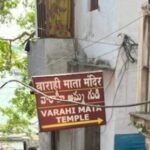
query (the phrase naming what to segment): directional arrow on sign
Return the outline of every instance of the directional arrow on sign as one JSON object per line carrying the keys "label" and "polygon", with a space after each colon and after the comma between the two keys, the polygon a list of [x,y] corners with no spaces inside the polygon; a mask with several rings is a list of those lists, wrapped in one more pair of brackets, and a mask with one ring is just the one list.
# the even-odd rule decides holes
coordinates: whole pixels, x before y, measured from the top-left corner
{"label": "directional arrow on sign", "polygon": [[42,126],[42,129],[56,128],[59,127],[67,127],[65,126],[69,127],[67,126],[73,126],[87,124],[100,124],[104,121],[100,118],[98,118],[95,120],[83,121],[75,122],[63,123],[59,124],[45,125]]}

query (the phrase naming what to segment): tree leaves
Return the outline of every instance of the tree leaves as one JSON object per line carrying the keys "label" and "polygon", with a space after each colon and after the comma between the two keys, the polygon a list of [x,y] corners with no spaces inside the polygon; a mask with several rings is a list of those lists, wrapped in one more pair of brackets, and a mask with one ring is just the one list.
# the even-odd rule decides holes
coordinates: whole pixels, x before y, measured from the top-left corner
{"label": "tree leaves", "polygon": [[8,118],[7,122],[5,124],[1,125],[0,132],[7,133],[20,133],[27,132],[28,134],[29,129],[27,128],[29,123],[28,122],[24,116],[20,113],[15,110],[15,108],[9,107],[8,107],[4,109],[1,109],[1,113],[2,112],[4,116],[5,114]]}
{"label": "tree leaves", "polygon": [[17,7],[17,6],[19,2],[19,0],[1,0],[0,3],[0,20],[2,23],[7,22],[9,22],[12,18],[11,10]]}
{"label": "tree leaves", "polygon": [[8,59],[9,55],[9,50],[8,52],[9,48],[9,45],[7,41],[0,41],[0,72],[2,72],[8,70],[9,70],[9,57]]}
{"label": "tree leaves", "polygon": [[[15,94],[13,97],[10,101],[9,106],[5,108],[2,107],[4,106],[0,106],[0,113],[7,118],[7,120],[3,125],[0,121],[0,132],[11,134],[9,133],[25,133],[30,134],[32,131],[30,124],[30,122],[36,115],[35,103],[34,96],[29,93],[31,92],[24,87],[20,86],[17,86],[19,87],[15,90]],[[17,69],[20,73],[20,79],[23,83],[28,84],[29,84],[29,82],[27,72],[27,58],[21,55],[21,52],[14,49],[13,44],[17,45],[18,48],[23,50],[23,40],[26,40],[26,38],[17,39],[17,43],[15,40],[6,40],[2,38],[1,37],[0,44],[0,73],[6,72],[10,73],[12,69]],[[11,19],[15,19],[15,16],[12,16],[11,12],[15,7],[16,9],[19,4],[23,3],[23,8],[24,6],[28,10],[24,16],[21,16],[15,20],[17,24],[21,27],[23,31],[33,32],[34,28],[34,17],[35,13],[33,9],[34,4],[34,0],[27,1],[29,0],[3,0],[1,1],[0,2],[0,22],[2,23],[7,22],[11,23]]]}
{"label": "tree leaves", "polygon": [[[33,32],[35,25],[35,5],[34,7],[35,3],[32,2],[35,2],[30,0],[30,4],[27,0],[24,0],[23,3],[23,4],[26,9],[26,14],[24,15],[21,14],[16,20],[17,24],[24,29],[28,31]],[[27,9],[28,8],[30,9]]]}

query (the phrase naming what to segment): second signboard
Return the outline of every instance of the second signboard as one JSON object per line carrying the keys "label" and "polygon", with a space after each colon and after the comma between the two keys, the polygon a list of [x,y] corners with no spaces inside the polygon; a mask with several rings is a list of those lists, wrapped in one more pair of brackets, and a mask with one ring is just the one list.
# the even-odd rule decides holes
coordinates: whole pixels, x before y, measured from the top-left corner
{"label": "second signboard", "polygon": [[[94,107],[82,105],[71,103],[68,101],[74,102],[78,102],[83,104],[85,103],[91,105],[104,105],[104,98],[103,77],[103,73],[99,71],[97,72],[88,72],[68,74],[56,75],[44,76],[40,76],[32,77],[34,87],[40,91],[44,93],[50,97],[48,98],[38,93],[34,94],[36,95],[37,108],[39,123],[40,131],[45,132],[55,130],[71,128],[79,127],[83,127],[93,125],[100,125],[105,124],[105,112],[104,108],[98,107]],[[66,100],[66,102],[57,101],[54,99]]]}

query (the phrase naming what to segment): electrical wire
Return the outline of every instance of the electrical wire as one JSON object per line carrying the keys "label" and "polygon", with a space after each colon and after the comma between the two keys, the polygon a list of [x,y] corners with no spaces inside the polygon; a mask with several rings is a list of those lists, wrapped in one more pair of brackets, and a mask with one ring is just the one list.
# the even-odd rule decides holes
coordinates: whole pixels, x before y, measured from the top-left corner
{"label": "electrical wire", "polygon": [[[115,74],[115,71],[117,70],[114,70],[109,81],[106,86],[105,90],[107,90],[110,85]],[[115,68],[116,68],[118,63],[121,50],[121,48],[120,48],[118,53],[117,58],[115,65],[114,69]]]}
{"label": "electrical wire", "polygon": [[[110,33],[99,39],[95,41],[90,41],[94,43],[88,45],[81,49],[82,50],[86,49],[98,43],[102,43],[100,42],[105,39],[118,32],[127,27],[136,22],[143,17],[143,16],[144,15],[140,16],[130,22],[116,30]],[[76,37],[78,38],[74,38],[80,40],[88,41],[90,40],[83,39]],[[105,42],[102,42],[103,45],[105,43],[106,44]],[[41,30],[47,30],[45,29],[41,28],[43,29]],[[107,44],[111,44],[112,43],[107,43]],[[39,27],[38,29],[40,29]]]}
{"label": "electrical wire", "polygon": [[[131,43],[131,46],[129,48],[127,46],[124,48],[127,48],[130,49],[125,53],[129,52],[127,53],[130,53],[132,49],[132,45],[135,44],[133,45],[137,45],[131,38],[126,35],[124,38],[122,45],[121,44],[120,50],[122,46],[123,47],[125,44],[126,46],[126,40],[128,43],[128,45]],[[127,59],[125,63],[123,63],[125,64],[125,68],[120,81],[118,82],[120,82],[117,88],[118,89],[119,89],[119,87],[125,72],[127,71],[126,63],[131,60],[132,60],[131,62],[132,63],[136,62],[134,61],[133,60],[134,59],[132,56],[132,59],[129,59],[127,56]],[[112,121],[113,111],[113,106],[112,108],[112,112],[110,117],[107,122],[107,124],[111,122],[109,121]],[[116,93],[115,95],[113,99],[113,104],[111,105],[114,105],[114,101],[115,101]],[[106,130],[107,126],[106,125],[104,131],[102,131],[102,135]],[[120,73],[121,71],[122,73],[122,69],[124,68],[124,65],[123,66],[121,69]],[[113,78],[113,74],[115,73],[115,69],[114,71],[111,78]],[[125,55],[130,57],[132,55]],[[111,83],[111,80],[108,82]],[[119,54],[118,52],[118,56],[119,58]],[[117,93],[118,90],[116,90],[116,92]],[[109,85],[111,84],[107,84]],[[108,87],[110,86],[106,86]],[[117,66],[117,63],[116,64]]]}
{"label": "electrical wire", "polygon": [[34,91],[34,92],[39,94],[45,97],[49,100],[49,99],[52,100],[59,101],[67,103],[71,103],[81,105],[93,107],[100,107],[97,105],[92,105],[90,104],[77,102],[66,100],[55,98],[52,97],[44,93],[37,89],[22,82],[18,80],[10,80],[8,81],[1,85],[3,86],[0,86],[0,90],[1,89],[6,85],[9,83],[14,82],[16,82],[23,85],[23,86],[28,88]]}
{"label": "electrical wire", "polygon": [[129,35],[124,34],[124,38],[123,41],[122,46],[124,49],[124,51],[129,62],[134,63],[138,60],[135,59],[135,56],[133,56],[133,51],[135,55],[136,53],[135,49],[137,48],[138,44],[134,42],[134,40],[130,38],[132,37],[127,36]]}
{"label": "electrical wire", "polygon": [[98,58],[102,57],[106,55],[108,55],[114,52],[115,52],[121,48],[117,48],[112,50],[111,50],[108,52],[104,53],[99,56],[97,56]]}
{"label": "electrical wire", "polygon": [[143,17],[143,16],[144,15],[140,16],[127,24],[114,31],[99,39],[91,44],[88,45],[80,49],[83,50],[84,50],[96,44],[105,39],[118,32],[127,27],[136,22]]}
{"label": "electrical wire", "polygon": [[[106,42],[100,42],[102,41],[96,43],[98,43],[104,45],[108,45],[117,46],[121,46],[118,44]],[[92,40],[87,39],[75,38],[77,40],[83,41],[92,42],[92,43],[97,42]]]}
{"label": "electrical wire", "polygon": [[[115,33],[116,33],[125,28],[139,20],[139,19],[143,17],[144,16],[141,16],[137,18],[127,24],[116,30],[110,33],[96,41],[93,41],[93,43],[86,46],[80,49],[80,50],[84,50],[98,43],[106,44],[113,45],[115,45],[111,43],[101,42],[101,41],[109,37]],[[72,52],[72,54],[65,56],[62,57],[57,59],[53,62],[48,65],[54,64],[66,58],[68,58],[68,56],[73,56],[74,55]],[[74,38],[77,39],[82,40],[84,39]],[[104,55],[106,55],[105,53]],[[99,57],[101,57],[100,55]],[[111,51],[110,52],[111,54]],[[109,55],[109,52],[108,53]]]}
{"label": "electrical wire", "polygon": [[[109,37],[115,33],[116,33],[125,28],[139,20],[139,19],[143,17],[144,16],[141,16],[137,18],[127,24],[116,30],[110,33],[96,41],[93,41],[93,43],[86,46],[80,49],[80,50],[84,50],[96,44],[101,42],[103,40]],[[67,57],[69,56],[65,56],[63,57],[62,57],[56,60],[56,62],[56,63],[66,58]],[[71,56],[74,54],[69,55]],[[55,62],[51,63],[54,64]],[[50,63],[49,65],[51,65]]]}
{"label": "electrical wire", "polygon": [[[127,37],[130,39],[127,40],[132,40],[131,42],[134,44],[135,44],[133,40],[128,37],[126,34],[126,36],[124,36],[124,37],[125,41],[123,41],[120,47],[120,49],[118,53],[116,63],[114,68],[117,68],[117,63],[118,65],[119,58],[121,51],[121,47],[125,45],[126,38],[125,37]],[[110,79],[110,80],[107,85],[105,89],[106,91],[107,89],[111,83],[114,75],[115,74],[115,70],[114,70]],[[129,52],[130,54],[131,49]],[[121,71],[123,69],[122,67]],[[113,50],[112,51],[113,53]],[[114,49],[114,51],[115,51],[115,50]],[[107,53],[106,52],[106,54],[107,54]]]}
{"label": "electrical wire", "polygon": [[[112,107],[115,103],[117,94],[119,89],[124,76],[126,71],[126,69],[124,69],[124,72],[123,72],[119,82],[116,89],[113,99],[113,100]],[[113,114],[113,109],[112,110],[112,112],[110,117],[108,121],[106,122],[110,122],[112,118]],[[127,62],[126,61],[122,67],[123,68],[124,68]],[[115,108],[113,107],[112,108]]]}
{"label": "electrical wire", "polygon": [[[61,61],[64,59],[68,58],[68,56],[73,56],[74,54],[73,53],[67,56],[64,56],[59,58],[54,61],[53,61],[47,65],[52,65]],[[114,48],[116,49],[113,49],[108,52],[102,54],[96,57],[99,58],[105,56],[117,51],[118,50],[120,49],[118,48]]]}
{"label": "electrical wire", "polygon": [[[102,40],[106,39],[112,35],[118,32],[127,27],[136,22],[143,17],[143,16],[144,15],[140,16],[130,22],[116,30],[110,33],[99,39],[95,41],[92,41],[94,42],[90,44],[80,49],[80,50],[84,50],[98,43],[102,43],[101,42]],[[83,40],[85,39],[76,38],[75,39]],[[108,44],[109,44],[111,43],[106,43]],[[103,43],[104,43],[106,42],[102,42]],[[45,30],[44,28],[43,30]]]}
{"label": "electrical wire", "polygon": [[[124,76],[124,74],[126,70],[125,70],[121,77],[121,78],[118,85],[117,86],[116,91],[113,98],[112,102],[112,106],[114,106],[117,94],[120,86],[123,78]],[[109,119],[107,121],[107,126],[105,126],[104,131],[101,132],[102,135],[107,129],[109,123],[113,121],[112,120],[114,112],[114,107],[112,107],[111,113]],[[108,88],[108,85],[110,85],[112,79],[115,73],[115,71],[114,71],[111,77],[111,79],[109,83],[106,88]],[[117,60],[118,62],[119,58],[120,54],[118,54]],[[121,69],[122,70],[124,68],[125,64],[125,62]],[[116,67],[118,63],[116,62]],[[119,53],[121,52],[121,48],[120,51]]]}
{"label": "electrical wire", "polygon": [[[69,55],[68,55],[58,58],[47,65],[52,65],[62,61],[63,60],[67,58],[67,59],[71,59],[69,57],[70,55],[70,57],[74,55],[73,53]],[[113,49],[108,52],[102,54],[96,57],[99,58],[105,56],[117,51],[118,50],[120,49],[118,48],[114,48],[116,49]],[[37,58],[43,58],[41,57],[37,56],[39,57]],[[36,68],[38,68],[37,66]],[[39,68],[38,70],[40,70]]]}
{"label": "electrical wire", "polygon": [[[103,37],[96,41],[93,41],[93,43],[86,46],[80,49],[80,50],[84,50],[96,44],[101,42],[103,40],[109,37],[115,33],[116,33],[125,28],[129,26],[137,21],[143,17],[143,16],[144,15],[140,16],[127,24],[112,32]],[[73,56],[75,54],[73,53],[67,56],[64,56],[56,60],[50,64],[48,65],[54,64],[64,59],[69,56]],[[76,38],[74,39],[78,39],[80,40],[82,39]],[[100,56],[98,57],[103,57],[101,56]],[[106,55],[105,53],[104,55]],[[111,54],[111,51],[110,52]],[[109,55],[109,52],[108,53]]]}
{"label": "electrical wire", "polygon": [[21,84],[27,88],[28,88],[41,95],[49,99],[62,102],[71,103],[80,105],[92,107],[103,108],[117,108],[132,107],[141,105],[145,105],[150,103],[150,101],[144,101],[140,103],[135,103],[123,105],[93,105],[85,103],[81,103],[72,101],[59,99],[51,97],[52,96],[47,95],[44,93],[31,86],[25,84],[18,80],[10,80],[6,82],[0,86],[0,90],[1,89],[9,83],[14,82],[20,83]]}

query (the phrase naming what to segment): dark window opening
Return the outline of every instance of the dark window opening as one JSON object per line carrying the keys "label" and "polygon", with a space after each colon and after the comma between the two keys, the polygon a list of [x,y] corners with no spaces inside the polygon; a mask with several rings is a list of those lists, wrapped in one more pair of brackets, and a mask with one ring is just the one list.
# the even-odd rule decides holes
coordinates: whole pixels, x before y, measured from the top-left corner
{"label": "dark window opening", "polygon": [[99,8],[98,1],[99,0],[91,0],[90,11],[91,11],[95,10]]}

